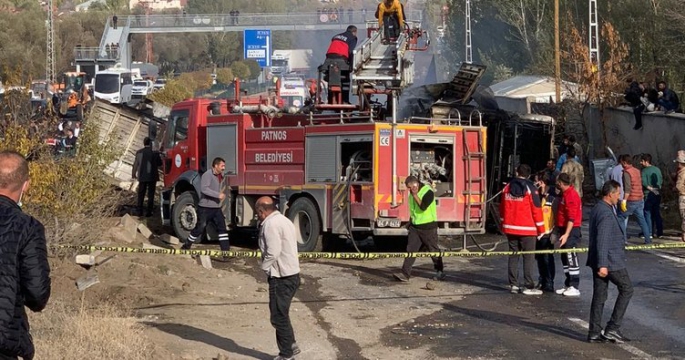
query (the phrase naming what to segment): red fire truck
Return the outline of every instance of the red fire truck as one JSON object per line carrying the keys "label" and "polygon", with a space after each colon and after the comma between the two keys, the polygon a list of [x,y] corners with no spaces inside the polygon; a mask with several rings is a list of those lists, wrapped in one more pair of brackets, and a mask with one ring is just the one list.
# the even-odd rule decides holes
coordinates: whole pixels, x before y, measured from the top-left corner
{"label": "red fire truck", "polygon": [[[434,188],[438,210],[439,235],[479,234],[484,232],[486,187],[485,170],[486,128],[475,116],[465,121],[436,121],[430,118],[410,118],[402,121],[379,119],[366,109],[346,104],[315,104],[318,111],[290,113],[278,106],[278,99],[266,98],[222,100],[193,99],[174,104],[170,115],[164,142],[164,190],[162,194],[162,212],[165,223],[172,225],[178,237],[185,240],[195,225],[200,176],[217,156],[226,160],[223,209],[229,228],[256,228],[255,203],[260,196],[273,196],[278,202],[280,211],[293,221],[300,234],[299,251],[319,250],[322,244],[342,238],[357,238],[407,235],[406,226],[410,219],[405,178],[413,174]],[[386,92],[393,114],[397,105],[396,89],[388,88]],[[363,96],[380,93],[366,84],[357,88]]]}

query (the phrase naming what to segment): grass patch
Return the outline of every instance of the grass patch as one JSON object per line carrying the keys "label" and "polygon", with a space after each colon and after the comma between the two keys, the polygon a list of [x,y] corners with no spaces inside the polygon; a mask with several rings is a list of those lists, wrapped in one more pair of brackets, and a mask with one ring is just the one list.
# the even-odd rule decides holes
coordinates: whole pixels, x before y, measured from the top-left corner
{"label": "grass patch", "polygon": [[68,305],[63,301],[53,300],[43,313],[29,314],[36,351],[36,359],[80,359],[117,360],[140,360],[154,358],[155,346],[147,337],[142,334],[144,326],[128,313],[111,305],[101,304],[94,308],[86,309],[81,312],[77,309]]}

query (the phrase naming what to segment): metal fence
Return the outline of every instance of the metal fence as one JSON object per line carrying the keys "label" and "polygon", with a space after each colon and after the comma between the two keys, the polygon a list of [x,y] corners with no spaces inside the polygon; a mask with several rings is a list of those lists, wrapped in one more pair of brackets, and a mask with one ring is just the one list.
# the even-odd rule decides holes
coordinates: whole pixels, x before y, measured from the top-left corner
{"label": "metal fence", "polygon": [[[132,29],[174,27],[217,27],[238,26],[242,27],[253,26],[260,26],[264,27],[284,25],[285,26],[335,24],[345,23],[354,24],[362,24],[368,21],[375,20],[374,11],[349,10],[337,11],[322,11],[307,13],[256,14],[242,14],[238,15],[222,14],[186,14],[164,15],[134,15],[128,16],[126,24]],[[412,11],[407,14],[407,20],[421,21],[421,11]]]}

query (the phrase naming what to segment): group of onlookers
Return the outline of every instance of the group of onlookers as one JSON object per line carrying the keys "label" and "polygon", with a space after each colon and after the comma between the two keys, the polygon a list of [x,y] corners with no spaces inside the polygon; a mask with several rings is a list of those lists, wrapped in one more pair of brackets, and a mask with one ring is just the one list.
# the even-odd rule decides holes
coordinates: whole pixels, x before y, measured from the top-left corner
{"label": "group of onlookers", "polygon": [[636,122],[634,128],[636,130],[642,129],[642,114],[648,112],[663,111],[666,115],[681,110],[679,99],[676,93],[670,89],[665,81],[658,82],[656,88],[650,88],[646,82],[631,81],[629,86],[625,91],[624,98],[633,109]]}

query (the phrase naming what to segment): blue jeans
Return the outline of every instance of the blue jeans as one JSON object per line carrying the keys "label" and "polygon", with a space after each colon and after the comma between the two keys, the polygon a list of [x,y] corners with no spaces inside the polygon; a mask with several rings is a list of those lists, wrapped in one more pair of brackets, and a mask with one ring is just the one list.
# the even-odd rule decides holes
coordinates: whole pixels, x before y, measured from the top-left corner
{"label": "blue jeans", "polygon": [[648,228],[651,230],[650,235],[659,237],[663,235],[663,223],[660,211],[661,196],[653,193],[649,192],[646,198],[644,206],[644,215]]}
{"label": "blue jeans", "polygon": [[642,232],[645,237],[645,244],[651,244],[651,232],[649,228],[645,219],[644,213],[645,203],[642,199],[637,201],[627,201],[627,212],[620,212],[616,215],[622,220],[621,223],[624,227],[624,232],[627,238],[627,221],[630,215],[635,215],[639,226]]}
{"label": "blue jeans", "polygon": [[675,103],[670,101],[667,101],[663,99],[659,99],[658,101],[658,105],[660,105],[663,109],[665,111],[677,110],[677,107]]}

